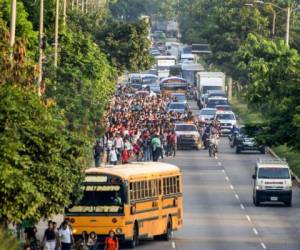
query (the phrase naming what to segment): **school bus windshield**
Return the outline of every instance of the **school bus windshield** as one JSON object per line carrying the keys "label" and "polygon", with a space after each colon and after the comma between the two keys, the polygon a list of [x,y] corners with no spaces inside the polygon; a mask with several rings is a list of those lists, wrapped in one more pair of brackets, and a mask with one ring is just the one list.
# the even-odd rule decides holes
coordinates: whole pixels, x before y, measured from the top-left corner
{"label": "school bus windshield", "polygon": [[71,207],[68,208],[66,212],[69,213],[75,212],[78,213],[90,213],[94,212],[103,213],[119,213],[123,211],[123,206],[126,200],[124,195],[122,186],[116,185],[104,185],[90,186],[84,186],[84,190],[82,199]]}

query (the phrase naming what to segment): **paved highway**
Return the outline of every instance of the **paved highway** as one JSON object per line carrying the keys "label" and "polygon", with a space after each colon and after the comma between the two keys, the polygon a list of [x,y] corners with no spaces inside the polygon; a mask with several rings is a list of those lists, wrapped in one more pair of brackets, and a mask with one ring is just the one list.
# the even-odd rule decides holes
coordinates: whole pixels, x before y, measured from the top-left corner
{"label": "paved highway", "polygon": [[272,156],[249,153],[237,155],[229,146],[227,138],[222,138],[219,150],[218,159],[209,158],[207,151],[179,151],[176,158],[166,158],[166,162],[173,163],[181,167],[183,174],[184,208],[184,227],[179,231],[174,233],[173,242],[160,242],[150,241],[142,242],[138,249],[152,250],[168,249],[185,250],[259,250],[263,249],[282,250],[300,250],[300,189],[294,185],[293,194],[293,204],[291,208],[280,205],[264,205],[260,207],[255,207],[252,202],[252,193],[253,183],[251,178],[254,170],[254,165],[258,157],[270,157]]}

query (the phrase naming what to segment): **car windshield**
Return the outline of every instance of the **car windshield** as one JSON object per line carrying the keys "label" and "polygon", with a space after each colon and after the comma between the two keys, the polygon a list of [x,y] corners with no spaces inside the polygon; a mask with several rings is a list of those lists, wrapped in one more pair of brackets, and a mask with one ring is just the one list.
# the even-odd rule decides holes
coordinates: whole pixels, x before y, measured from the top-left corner
{"label": "car windshield", "polygon": [[157,82],[157,78],[155,77],[143,77],[142,81],[144,85],[145,84],[153,84]]}
{"label": "car windshield", "polygon": [[211,99],[213,100],[209,100],[208,105],[208,107],[213,107],[213,108],[217,106],[218,105],[226,105],[228,104],[227,100],[223,99]]}
{"label": "car windshield", "polygon": [[169,108],[172,109],[185,109],[185,104],[181,103],[173,103],[171,104],[170,104]]}
{"label": "car windshield", "polygon": [[233,114],[218,114],[216,117],[217,120],[235,120],[235,118]]}
{"label": "car windshield", "polygon": [[200,115],[206,115],[213,116],[215,114],[215,110],[201,110],[200,113]]}
{"label": "car windshield", "polygon": [[178,131],[197,131],[196,127],[192,125],[176,125],[176,126],[175,130]]}
{"label": "car windshield", "polygon": [[261,179],[290,179],[290,174],[288,168],[259,168],[258,173],[258,178]]}

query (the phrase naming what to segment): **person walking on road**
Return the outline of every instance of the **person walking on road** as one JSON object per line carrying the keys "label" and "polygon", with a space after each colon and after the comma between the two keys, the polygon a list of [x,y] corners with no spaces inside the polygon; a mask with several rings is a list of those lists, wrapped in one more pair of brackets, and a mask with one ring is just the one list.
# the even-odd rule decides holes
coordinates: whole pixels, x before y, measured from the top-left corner
{"label": "person walking on road", "polygon": [[153,151],[153,160],[154,162],[158,161],[159,157],[161,153],[161,141],[158,135],[156,134],[155,133],[154,137],[151,142],[152,147]]}
{"label": "person walking on road", "polygon": [[116,236],[114,231],[112,229],[109,233],[109,235],[105,240],[105,245],[104,250],[119,250],[119,242],[117,236]]}
{"label": "person walking on road", "polygon": [[43,238],[43,244],[46,248],[48,250],[55,250],[56,244],[56,235],[54,230],[53,223],[52,221],[48,221],[48,228],[45,230]]}
{"label": "person walking on road", "polygon": [[93,151],[95,163],[95,167],[99,167],[100,165],[101,154],[103,151],[103,149],[101,145],[100,146],[100,142],[101,141],[97,140],[95,145],[94,145],[93,149],[94,153]]}
{"label": "person walking on road", "polygon": [[89,250],[96,250],[97,248],[97,236],[95,232],[91,232],[89,235],[88,239],[87,244]]}
{"label": "person walking on road", "polygon": [[60,229],[59,230],[59,235],[61,243],[61,250],[71,250],[72,242],[74,242],[73,235],[72,236],[72,231],[67,221],[64,221],[62,224]]}
{"label": "person walking on road", "polygon": [[114,146],[113,145],[109,153],[109,161],[111,165],[117,165],[118,157],[117,159],[117,154],[116,150]]}

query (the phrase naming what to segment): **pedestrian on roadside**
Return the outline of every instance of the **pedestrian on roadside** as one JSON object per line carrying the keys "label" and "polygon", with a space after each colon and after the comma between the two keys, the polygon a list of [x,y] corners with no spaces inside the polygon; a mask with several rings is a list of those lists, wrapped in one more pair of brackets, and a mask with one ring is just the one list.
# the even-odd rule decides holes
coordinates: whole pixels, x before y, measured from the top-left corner
{"label": "pedestrian on roadside", "polygon": [[158,134],[155,134],[151,142],[152,147],[153,151],[153,160],[154,162],[158,161],[159,157],[161,153],[161,142]]}
{"label": "pedestrian on roadside", "polygon": [[61,245],[61,250],[71,250],[72,243],[74,242],[74,241],[71,228],[70,227],[68,224],[69,223],[65,220],[62,224],[60,229],[59,230],[59,234]]}
{"label": "pedestrian on roadside", "polygon": [[52,221],[48,221],[48,228],[45,230],[43,238],[43,244],[46,248],[48,250],[55,250],[56,244],[56,235],[54,230],[53,223]]}
{"label": "pedestrian on roadside", "polygon": [[128,149],[127,148],[126,146],[122,152],[121,159],[122,157],[122,164],[126,164],[129,163],[130,155],[130,153]]}
{"label": "pedestrian on roadside", "polygon": [[25,244],[23,248],[23,250],[31,250],[31,248],[29,244]]}
{"label": "pedestrian on roadside", "polygon": [[93,151],[95,163],[95,167],[99,167],[100,166],[101,154],[103,151],[103,149],[101,145],[100,146],[100,142],[101,141],[97,140],[95,145],[94,145],[93,149],[94,153]]}
{"label": "pedestrian on roadside", "polygon": [[91,232],[89,235],[88,239],[87,244],[89,250],[96,250],[97,246],[97,236],[95,232]]}
{"label": "pedestrian on roadside", "polygon": [[174,157],[176,156],[177,144],[177,136],[175,132],[176,131],[173,131],[170,136],[170,156],[174,155],[172,156]]}
{"label": "pedestrian on roadside", "polygon": [[105,245],[104,250],[119,250],[119,242],[117,236],[116,236],[114,231],[112,230],[110,230],[109,235],[105,240]]}
{"label": "pedestrian on roadside", "polygon": [[34,226],[30,227],[28,227],[24,230],[25,236],[26,244],[30,246],[31,250],[37,250],[37,238],[36,236],[37,232],[37,228]]}
{"label": "pedestrian on roadside", "polygon": [[60,248],[59,234],[57,226],[57,223],[55,222],[53,222],[53,229],[55,233],[56,239],[56,243],[55,250],[59,250]]}
{"label": "pedestrian on roadside", "polygon": [[118,165],[117,164],[118,159],[116,150],[114,146],[113,145],[109,153],[109,160],[110,164],[114,165]]}

